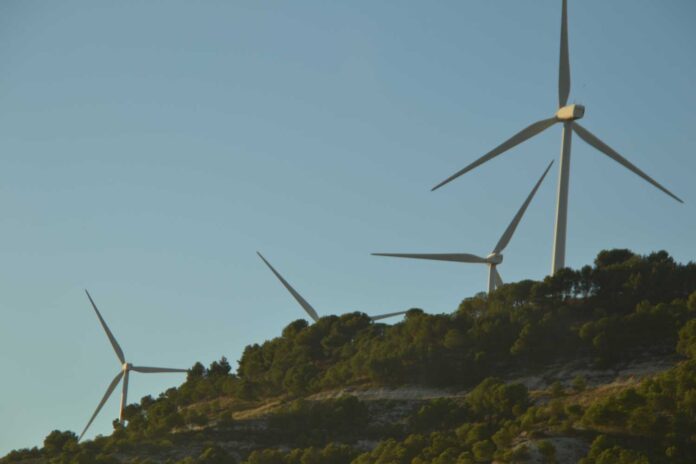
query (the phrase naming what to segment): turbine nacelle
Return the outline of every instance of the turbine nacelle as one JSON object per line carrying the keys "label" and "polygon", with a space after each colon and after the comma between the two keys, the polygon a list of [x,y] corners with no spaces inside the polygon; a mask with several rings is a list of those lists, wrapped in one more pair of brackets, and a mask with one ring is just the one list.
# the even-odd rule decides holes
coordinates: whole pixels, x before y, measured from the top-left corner
{"label": "turbine nacelle", "polygon": [[[523,203],[493,249],[493,251],[485,257],[464,253],[439,253],[435,254],[389,253],[374,253],[372,255],[392,257],[422,259],[465,263],[488,264],[488,293],[492,292],[497,288],[503,285],[502,279],[497,270],[497,266],[503,262],[503,252],[509,243],[526,210],[551,167],[553,163],[553,160],[548,166]],[[548,119],[544,124],[552,125],[558,122],[554,119]]]}
{"label": "turbine nacelle", "polygon": [[132,363],[123,363],[122,366],[122,371],[127,372],[131,370],[133,366]]}
{"label": "turbine nacelle", "polygon": [[583,105],[575,104],[563,106],[556,112],[555,116],[558,121],[571,121],[575,120],[580,119],[584,116],[585,111],[585,107]]}

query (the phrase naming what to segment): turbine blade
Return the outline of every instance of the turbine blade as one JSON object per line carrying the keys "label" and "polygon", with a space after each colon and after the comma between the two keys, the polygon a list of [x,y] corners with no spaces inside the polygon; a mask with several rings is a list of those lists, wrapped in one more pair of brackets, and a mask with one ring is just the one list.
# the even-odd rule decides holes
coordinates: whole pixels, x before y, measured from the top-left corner
{"label": "turbine blade", "polygon": [[131,366],[131,370],[142,373],[179,373],[188,372],[188,370],[186,369],[166,368],[154,367],[134,366]]}
{"label": "turbine blade", "polygon": [[503,285],[503,281],[499,273],[498,272],[496,267],[494,267],[493,270],[494,278],[496,286],[496,289]]}
{"label": "turbine blade", "polygon": [[547,129],[558,121],[554,116],[553,118],[546,119],[533,123],[504,142],[480,158],[441,182],[431,189],[433,191],[439,188],[480,165],[486,162],[508,150]]}
{"label": "turbine blade", "polygon": [[576,122],[574,121],[572,125],[575,132],[587,143],[603,153],[617,162],[645,180],[677,201],[683,203],[681,199],[657,182],[618,153]]}
{"label": "turbine blade", "polygon": [[552,160],[528,196],[499,240],[492,253],[499,253],[506,247],[513,235],[527,208],[545,177],[553,164]]}
{"label": "turbine blade", "polygon": [[562,21],[561,28],[560,49],[559,72],[559,108],[567,105],[567,103],[570,91],[571,80],[569,58],[568,34],[567,13],[567,0],[563,0],[562,7]]}
{"label": "turbine blade", "polygon": [[85,291],[92,306],[95,311],[102,326],[107,335],[116,354],[121,363],[121,364],[125,363],[125,357],[123,352],[121,348],[101,315],[89,292],[85,288]]}
{"label": "turbine blade", "polygon": [[375,321],[400,315],[406,314],[408,312],[406,311],[400,311],[398,312],[390,313],[379,315],[372,316],[369,318],[373,321]]}
{"label": "turbine blade", "polygon": [[372,253],[373,256],[408,258],[432,260],[469,263],[487,263],[487,259],[471,254],[462,253],[448,254],[413,254],[391,253]]}
{"label": "turbine blade", "polygon": [[116,387],[121,379],[123,373],[119,372],[113,380],[107,389],[106,392],[99,403],[97,407],[78,439],[80,441],[105,403],[113,392]]}
{"label": "turbine blade", "polygon": [[295,299],[315,322],[319,321],[319,316],[312,306],[281,276],[265,258],[258,252],[257,253],[258,255],[275,275]]}

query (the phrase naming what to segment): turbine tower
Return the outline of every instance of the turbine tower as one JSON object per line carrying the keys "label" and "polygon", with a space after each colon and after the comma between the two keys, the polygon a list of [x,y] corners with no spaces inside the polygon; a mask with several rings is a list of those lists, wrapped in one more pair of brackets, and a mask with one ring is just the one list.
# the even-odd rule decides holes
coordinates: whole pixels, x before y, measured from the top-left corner
{"label": "turbine tower", "polygon": [[[314,322],[318,322],[320,318],[318,314],[312,306],[288,283],[275,269],[264,257],[261,253],[257,251],[257,254],[294,298],[307,313]],[[400,311],[398,312],[390,313],[374,316],[370,316],[371,321],[375,321],[404,314],[408,311]]]}
{"label": "turbine tower", "polygon": [[488,292],[491,292],[503,284],[502,278],[497,270],[497,266],[503,262],[503,257],[502,252],[508,244],[512,237],[527,208],[552,165],[552,160],[522,205],[490,254],[484,258],[479,256],[465,253],[447,254],[415,254],[393,253],[374,253],[371,255],[378,256],[423,259],[445,261],[468,263],[478,263],[488,265],[489,270],[488,277]]}
{"label": "turbine tower", "polygon": [[585,107],[578,104],[567,105],[571,81],[568,45],[567,0],[563,0],[560,45],[559,84],[559,108],[553,117],[535,122],[510,138],[483,156],[435,186],[432,190],[437,189],[471,170],[558,123],[562,123],[563,129],[558,183],[552,266],[552,274],[565,266],[566,234],[572,133],[575,132],[582,140],[634,173],[679,202],[683,201],[630,162],[582,126],[576,121],[584,117]]}
{"label": "turbine tower", "polygon": [[89,292],[85,290],[91,304],[110,342],[121,365],[121,368],[119,372],[109,385],[105,393],[81,434],[77,441],[80,441],[102,408],[121,380],[123,381],[119,418],[120,423],[124,421],[123,413],[127,403],[128,384],[130,371],[145,373],[160,373],[187,372],[187,369],[179,369],[152,367],[135,366],[127,362],[121,348],[100,313]]}

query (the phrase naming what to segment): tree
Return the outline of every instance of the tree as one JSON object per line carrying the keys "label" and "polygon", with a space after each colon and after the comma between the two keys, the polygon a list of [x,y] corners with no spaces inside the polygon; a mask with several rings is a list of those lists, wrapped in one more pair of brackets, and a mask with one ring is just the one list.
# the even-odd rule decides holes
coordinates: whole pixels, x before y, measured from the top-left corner
{"label": "tree", "polygon": [[549,391],[550,389],[550,393],[553,398],[559,398],[565,395],[565,391],[562,384],[558,381],[554,381],[551,385]]}
{"label": "tree", "polygon": [[58,455],[72,446],[77,445],[77,435],[71,431],[64,431],[54,430],[46,436],[43,443],[44,445],[44,450],[50,455]]}
{"label": "tree", "polygon": [[231,371],[231,367],[226,357],[223,356],[219,361],[215,361],[211,363],[208,369],[207,373],[208,377],[223,377],[228,375]]}
{"label": "tree", "polygon": [[201,453],[196,462],[198,464],[235,464],[236,460],[229,455],[225,450],[218,446],[213,446],[207,448]]}
{"label": "tree", "polygon": [[612,250],[604,250],[600,252],[597,256],[595,260],[595,266],[598,268],[605,268],[610,266],[624,263],[636,256],[634,253],[627,249],[614,249]]}
{"label": "tree", "polygon": [[544,462],[549,463],[556,463],[556,449],[550,441],[546,440],[542,440],[537,443],[537,447],[544,459]]}
{"label": "tree", "polygon": [[203,378],[206,372],[205,368],[202,363],[196,362],[192,368],[188,370],[187,377],[187,382],[192,382]]}
{"label": "tree", "polygon": [[574,391],[578,392],[578,393],[583,391],[587,388],[587,383],[585,379],[582,375],[576,375],[572,381],[571,385]]}
{"label": "tree", "polygon": [[481,462],[487,462],[491,460],[495,451],[495,445],[489,440],[484,440],[474,444],[472,448],[476,461]]}
{"label": "tree", "polygon": [[[679,332],[679,341],[677,347],[677,351],[681,354],[692,359],[696,359],[696,319],[691,319]],[[696,295],[695,291],[694,295]]]}

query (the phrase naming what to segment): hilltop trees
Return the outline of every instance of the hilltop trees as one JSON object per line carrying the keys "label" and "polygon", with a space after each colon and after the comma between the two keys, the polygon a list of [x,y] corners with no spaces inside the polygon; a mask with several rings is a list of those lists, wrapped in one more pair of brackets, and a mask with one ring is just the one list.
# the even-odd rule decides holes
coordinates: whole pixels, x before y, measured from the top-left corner
{"label": "hilltop trees", "polygon": [[75,432],[54,430],[44,439],[44,451],[50,454],[60,454],[64,450],[68,450],[76,447],[78,438]]}
{"label": "hilltop trees", "polygon": [[[672,351],[679,339],[679,353],[693,357],[696,326],[691,321],[696,313],[696,264],[679,265],[663,251],[640,257],[627,250],[611,250],[599,253],[593,267],[587,266],[577,271],[566,269],[539,282],[525,281],[504,285],[490,295],[483,294],[463,301],[452,315],[430,315],[418,309],[409,310],[403,322],[391,326],[375,323],[365,314],[355,313],[325,317],[310,325],[301,320],[290,323],[278,338],[246,347],[234,374],[225,357],[205,368],[199,362],[192,367],[184,384],[129,410],[130,433],[156,435],[175,427],[194,427],[206,424],[201,413],[180,411],[188,405],[223,396],[252,400],[281,395],[300,396],[323,389],[367,382],[384,385],[415,384],[464,388],[473,386],[502,369],[532,367],[579,357],[592,358],[601,366],[627,359],[644,349]],[[500,404],[495,398],[490,404]]]}
{"label": "hilltop trees", "polygon": [[417,383],[431,385],[472,385],[491,374],[491,365],[510,363],[533,365],[568,356],[593,354],[599,363],[607,364],[624,358],[640,347],[661,345],[673,348],[679,328],[692,316],[693,311],[684,302],[696,288],[696,265],[677,265],[664,251],[642,257],[625,250],[612,250],[599,253],[594,266],[575,271],[566,269],[540,282],[525,281],[504,286],[489,296],[478,296],[464,301],[454,315],[430,315],[415,309],[408,312],[403,323],[390,326],[372,323],[367,316],[358,313],[322,318],[318,323],[308,326],[300,321],[290,324],[279,338],[246,348],[239,365],[237,377],[248,382],[255,393],[262,396],[287,391],[298,394],[366,379],[383,384]]}
{"label": "hilltop trees", "polygon": [[[664,251],[641,257],[627,250],[601,251],[592,265],[577,270],[565,269],[539,282],[528,280],[504,285],[492,293],[465,299],[453,314],[428,314],[418,308],[409,311],[402,322],[390,326],[374,322],[362,312],[325,317],[310,325],[302,319],[288,324],[279,337],[246,347],[235,371],[224,356],[206,366],[197,362],[189,371],[185,383],[154,398],[148,396],[125,409],[126,426],[117,423],[113,435],[78,445],[73,432],[50,432],[42,449],[14,451],[0,462],[45,458],[52,462],[114,462],[109,453],[134,447],[167,448],[172,432],[198,434],[213,426],[223,436],[235,429],[231,411],[223,405],[254,405],[272,397],[288,402],[267,419],[269,441],[293,443],[294,449],[253,451],[245,462],[290,464],[367,463],[485,462],[494,459],[513,462],[526,454],[524,447],[513,447],[513,441],[523,432],[534,435],[548,429],[572,431],[573,422],[591,430],[612,431],[643,441],[647,449],[633,450],[634,442],[599,436],[591,447],[585,463],[642,462],[659,455],[666,462],[688,462],[696,454],[693,439],[696,434],[696,264],[678,264]],[[585,404],[564,404],[565,398],[590,388],[582,377],[575,380],[570,389],[558,383],[547,405],[531,405],[524,386],[505,383],[494,376],[582,358],[603,367],[648,353],[681,355],[689,359],[675,368],[641,384]],[[436,399],[415,409],[405,422],[390,428],[370,429],[370,413],[365,404],[351,397],[319,402],[297,399],[325,389],[368,383],[374,385],[414,384],[472,390],[465,400]],[[352,440],[366,430],[378,430],[381,441],[374,450],[362,454],[346,443],[331,443],[337,439]],[[222,449],[207,445],[182,462],[233,462]],[[536,445],[553,459],[551,447],[540,442]]]}
{"label": "hilltop trees", "polygon": [[[278,338],[245,347],[235,373],[225,358],[213,362],[206,370],[199,362],[191,368],[185,383],[152,403],[140,405],[143,411],[153,408],[153,415],[142,413],[148,422],[161,416],[160,402],[167,402],[179,408],[203,400],[224,396],[250,400],[286,394],[298,396],[328,388],[366,382],[387,385],[408,383],[435,386],[470,387],[507,366],[522,368],[581,357],[591,357],[601,366],[627,359],[643,349],[672,351],[680,336],[679,352],[690,355],[696,334],[696,326],[692,323],[685,325],[696,313],[696,264],[679,265],[664,251],[641,257],[625,249],[599,252],[594,264],[578,270],[565,269],[539,282],[525,281],[505,285],[489,295],[483,294],[463,301],[452,315],[431,315],[417,309],[409,310],[403,322],[391,326],[375,323],[365,314],[355,313],[325,317],[310,325],[302,320],[291,322]],[[179,418],[170,415],[164,423],[180,424]]]}

